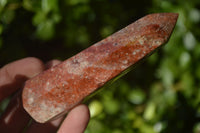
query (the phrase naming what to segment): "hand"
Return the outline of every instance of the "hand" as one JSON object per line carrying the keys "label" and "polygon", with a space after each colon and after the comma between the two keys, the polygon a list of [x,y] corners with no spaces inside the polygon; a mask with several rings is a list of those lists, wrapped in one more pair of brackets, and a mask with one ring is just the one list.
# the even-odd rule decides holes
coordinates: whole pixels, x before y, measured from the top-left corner
{"label": "hand", "polygon": [[[72,109],[69,113],[65,119],[62,117],[44,124],[41,124],[34,121],[29,121],[32,119],[31,118],[26,112],[23,108],[21,100],[21,93],[20,88],[23,88],[23,85],[26,80],[36,75],[41,72],[47,68],[49,68],[56,64],[57,64],[61,61],[55,60],[48,62],[45,66],[39,59],[31,57],[30,57],[28,58],[22,59],[11,63],[6,65],[0,69],[0,101],[9,96],[15,92],[18,91],[18,93],[13,96],[7,108],[3,113],[0,118],[0,131],[3,133],[20,133],[25,131],[25,133],[55,133],[58,129],[58,132],[59,133],[83,133],[85,129],[86,128],[90,117],[88,107],[85,105],[79,105]],[[58,128],[60,126],[59,130]]]}

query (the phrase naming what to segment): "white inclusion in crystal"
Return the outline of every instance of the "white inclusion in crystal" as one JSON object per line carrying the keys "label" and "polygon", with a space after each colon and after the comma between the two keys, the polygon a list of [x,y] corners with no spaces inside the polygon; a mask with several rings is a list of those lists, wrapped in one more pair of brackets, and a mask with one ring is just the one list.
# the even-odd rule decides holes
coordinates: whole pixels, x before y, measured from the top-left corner
{"label": "white inclusion in crystal", "polygon": [[142,39],[140,39],[138,40],[141,45],[145,44],[144,43],[144,40]]}
{"label": "white inclusion in crystal", "polygon": [[83,71],[89,64],[89,62],[85,61],[81,62],[79,62],[79,64],[70,63],[66,63],[66,66],[64,66],[68,69],[66,69],[68,73],[79,75],[83,73]]}
{"label": "white inclusion in crystal", "polygon": [[53,72],[54,70],[54,68],[51,68],[50,71]]}
{"label": "white inclusion in crystal", "polygon": [[132,54],[135,55],[141,51],[142,50],[138,49],[134,51],[133,50]]}
{"label": "white inclusion in crystal", "polygon": [[73,98],[75,98],[75,95],[73,94],[70,96]]}
{"label": "white inclusion in crystal", "polygon": [[59,113],[63,111],[64,110],[60,107],[55,107],[57,108],[53,108],[54,112]]}
{"label": "white inclusion in crystal", "polygon": [[122,62],[123,64],[127,64],[129,62],[127,60],[123,60]]}
{"label": "white inclusion in crystal", "polygon": [[63,81],[62,87],[63,85],[63,87],[68,85],[68,82],[67,81]]}
{"label": "white inclusion in crystal", "polygon": [[128,66],[122,65],[121,64],[121,69],[126,69],[127,67]]}
{"label": "white inclusion in crystal", "polygon": [[154,42],[153,40],[152,46],[159,46],[161,44],[161,40],[155,40]]}
{"label": "white inclusion in crystal", "polygon": [[51,85],[49,81],[48,80],[44,86],[44,89],[47,91],[51,91],[52,87],[53,89],[52,83]]}
{"label": "white inclusion in crystal", "polygon": [[27,103],[30,105],[34,102],[34,98],[35,94],[30,87],[28,90],[28,94],[29,94]]}
{"label": "white inclusion in crystal", "polygon": [[48,108],[49,108],[47,104],[43,101],[42,103],[41,101],[40,108],[43,110],[48,110]]}
{"label": "white inclusion in crystal", "polygon": [[28,104],[32,104],[34,102],[34,98],[32,96],[30,97],[29,97],[27,102]]}
{"label": "white inclusion in crystal", "polygon": [[144,56],[146,53],[146,51],[141,52],[143,53]]}
{"label": "white inclusion in crystal", "polygon": [[145,36],[144,36],[140,38],[139,39],[138,41],[140,45],[144,45],[144,42],[147,40]]}
{"label": "white inclusion in crystal", "polygon": [[134,50],[132,54],[135,55],[136,55],[136,52]]}
{"label": "white inclusion in crystal", "polygon": [[28,93],[32,94],[30,93],[32,93],[32,88],[28,88]]}

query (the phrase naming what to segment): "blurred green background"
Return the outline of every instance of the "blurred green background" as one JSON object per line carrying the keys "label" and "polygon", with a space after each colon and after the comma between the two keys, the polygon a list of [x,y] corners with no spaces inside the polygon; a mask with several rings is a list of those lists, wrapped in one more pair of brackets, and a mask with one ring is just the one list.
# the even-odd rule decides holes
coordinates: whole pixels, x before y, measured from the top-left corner
{"label": "blurred green background", "polygon": [[[175,29],[168,44],[155,53],[149,58],[139,65],[132,71],[111,85],[101,91],[86,102],[89,106],[91,113],[91,120],[85,132],[88,133],[193,133],[200,133],[200,0],[133,0],[64,0],[60,1],[54,0],[0,0],[0,67],[9,62],[26,57],[31,56],[39,58],[45,62],[52,59],[58,59],[63,60],[68,58],[80,51],[108,36],[145,15],[150,13],[163,12],[174,12],[179,13],[179,18]],[[1,104],[1,111],[5,107]]]}

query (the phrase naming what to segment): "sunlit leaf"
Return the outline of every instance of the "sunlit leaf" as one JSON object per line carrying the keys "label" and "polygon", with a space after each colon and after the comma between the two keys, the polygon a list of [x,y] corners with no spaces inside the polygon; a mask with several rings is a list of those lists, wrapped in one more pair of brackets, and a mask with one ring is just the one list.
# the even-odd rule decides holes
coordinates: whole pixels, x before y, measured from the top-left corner
{"label": "sunlit leaf", "polygon": [[0,0],[0,12],[1,12],[7,3],[7,0]]}
{"label": "sunlit leaf", "polygon": [[160,133],[163,129],[164,127],[164,123],[160,122],[157,122],[154,126],[154,130],[156,133]]}
{"label": "sunlit leaf", "polygon": [[41,3],[42,11],[47,12],[49,12],[51,10],[56,10],[57,8],[57,0],[44,0],[40,1],[43,3]]}
{"label": "sunlit leaf", "polygon": [[89,104],[90,116],[93,117],[94,117],[100,114],[103,110],[103,105],[101,104],[102,103],[96,100],[94,101],[93,101]]}
{"label": "sunlit leaf", "polygon": [[149,120],[153,119],[156,114],[155,110],[156,112],[156,105],[152,102],[151,102],[149,103],[148,104],[144,112],[144,116],[143,114],[144,119]]}

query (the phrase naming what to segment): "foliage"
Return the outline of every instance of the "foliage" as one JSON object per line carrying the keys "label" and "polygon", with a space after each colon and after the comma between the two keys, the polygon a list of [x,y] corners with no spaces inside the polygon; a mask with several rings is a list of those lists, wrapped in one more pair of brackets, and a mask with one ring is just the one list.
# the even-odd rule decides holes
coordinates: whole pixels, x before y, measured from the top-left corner
{"label": "foliage", "polygon": [[[179,13],[179,18],[174,32],[167,45],[154,54],[144,62],[136,67],[133,71],[100,92],[87,102],[91,112],[91,119],[88,127],[85,133],[108,133],[168,133],[187,133],[189,132],[200,133],[200,43],[200,0],[183,1],[179,0],[154,0],[148,1],[142,0],[138,1],[118,0],[67,0],[63,1],[49,0],[0,0],[0,65],[2,66],[11,61],[28,56],[34,56],[40,58],[44,61],[54,58],[61,59],[65,59],[71,56],[92,44],[102,39],[148,13],[161,12],[175,12]],[[1,108],[6,108],[3,103]]]}

